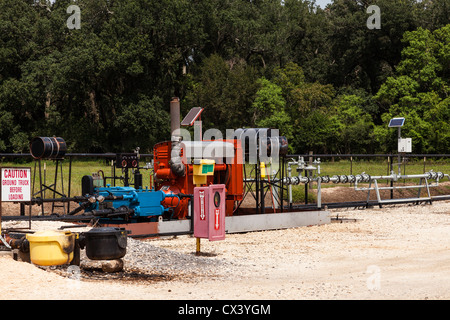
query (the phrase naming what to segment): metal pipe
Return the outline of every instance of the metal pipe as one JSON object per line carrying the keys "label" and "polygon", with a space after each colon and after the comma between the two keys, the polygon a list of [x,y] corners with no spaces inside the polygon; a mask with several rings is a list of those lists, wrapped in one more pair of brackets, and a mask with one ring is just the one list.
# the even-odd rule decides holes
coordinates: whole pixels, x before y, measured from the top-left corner
{"label": "metal pipe", "polygon": [[174,97],[170,103],[171,129],[171,146],[170,169],[175,175],[179,177],[184,177],[186,172],[186,168],[182,161],[181,154],[182,150],[180,132],[180,100],[178,97]]}
{"label": "metal pipe", "polygon": [[[427,187],[427,185],[415,185],[413,186],[403,186],[385,187],[378,187],[378,190],[390,190],[401,189],[405,189],[418,188]],[[356,188],[353,190],[359,191],[363,191],[374,190],[377,188],[371,187],[369,188]],[[428,187],[435,187],[440,186],[436,183],[434,184],[429,184]]]}
{"label": "metal pipe", "polygon": [[180,99],[177,97],[173,97],[170,103],[170,107],[171,127],[171,136],[177,136],[179,135],[180,123]]}
{"label": "metal pipe", "polygon": [[403,175],[397,175],[394,173],[388,176],[372,176],[371,175],[370,180],[384,180],[382,179],[390,180],[409,179],[423,178],[436,180],[440,178],[445,176],[443,173],[439,172],[430,171],[423,174]]}
{"label": "metal pipe", "polygon": [[[371,181],[378,180],[391,180],[396,181],[400,179],[422,179],[424,178],[438,181],[446,177],[450,180],[449,174],[444,174],[441,172],[436,172],[432,171],[422,174],[404,175],[400,175],[400,176],[395,173],[388,175],[371,176],[364,172],[355,176],[353,175],[335,175],[331,177],[327,176],[318,176],[310,178],[300,175],[292,177],[290,165],[295,164],[292,162],[288,162],[288,177],[283,178],[283,183],[289,186],[293,185],[297,185],[303,183],[316,182],[320,180],[321,183],[353,183],[357,186],[358,183],[365,182],[367,183]],[[246,178],[243,182],[253,182],[257,180],[250,178]],[[275,183],[282,181],[281,179],[275,179],[271,181]]]}
{"label": "metal pipe", "polygon": [[290,206],[292,205],[292,189],[291,174],[292,170],[291,166],[294,165],[298,165],[299,163],[299,162],[294,160],[287,163],[288,167],[287,169],[288,173],[288,179],[284,181],[283,182],[288,185],[289,207]]}

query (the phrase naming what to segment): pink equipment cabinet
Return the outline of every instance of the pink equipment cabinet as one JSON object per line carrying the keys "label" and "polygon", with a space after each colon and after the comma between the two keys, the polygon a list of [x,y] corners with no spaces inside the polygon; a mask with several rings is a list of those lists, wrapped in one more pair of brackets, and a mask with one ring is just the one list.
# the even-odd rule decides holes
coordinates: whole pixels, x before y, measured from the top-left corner
{"label": "pink equipment cabinet", "polygon": [[194,187],[194,236],[197,238],[205,238],[211,241],[225,240],[225,216],[226,190],[224,184],[219,184],[215,185],[210,185],[207,187]]}

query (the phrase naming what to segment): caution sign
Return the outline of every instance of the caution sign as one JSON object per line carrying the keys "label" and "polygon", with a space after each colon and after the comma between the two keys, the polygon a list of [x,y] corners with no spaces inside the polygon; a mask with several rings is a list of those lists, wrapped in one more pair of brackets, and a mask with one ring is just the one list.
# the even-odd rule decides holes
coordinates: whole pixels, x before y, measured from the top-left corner
{"label": "caution sign", "polygon": [[31,201],[31,168],[1,168],[1,202],[14,202]]}

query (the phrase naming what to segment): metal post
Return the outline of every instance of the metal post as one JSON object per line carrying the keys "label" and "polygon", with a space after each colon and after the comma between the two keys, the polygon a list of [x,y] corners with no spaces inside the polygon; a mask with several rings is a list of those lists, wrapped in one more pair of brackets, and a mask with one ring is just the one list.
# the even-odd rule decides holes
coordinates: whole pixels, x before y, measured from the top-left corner
{"label": "metal post", "polygon": [[200,238],[196,238],[196,255],[200,255],[201,251],[201,240]]}
{"label": "metal post", "polygon": [[381,200],[381,196],[380,195],[378,186],[376,178],[374,181],[376,194],[378,203],[379,204],[379,208],[382,208]]}
{"label": "metal post", "polygon": [[417,198],[420,198],[421,192],[421,187],[420,187],[422,184],[423,178],[420,178],[418,192]]}
{"label": "metal post", "polygon": [[261,195],[260,198],[261,200],[260,213],[263,214],[265,213],[265,198],[264,185],[264,181],[262,177],[261,178],[262,171],[259,161],[258,162],[259,169],[260,187],[260,191]]}
{"label": "metal post", "polygon": [[[44,165],[43,172],[44,172],[43,175],[44,175],[43,180],[44,186],[47,186],[46,179],[46,171],[47,171],[46,167],[46,163],[44,160],[43,167]],[[44,188],[43,193],[42,195],[41,193],[41,197],[43,198],[46,198],[46,188]]]}
{"label": "metal post", "polygon": [[[354,157],[350,156],[350,175],[353,175],[352,164],[353,166],[353,158]],[[353,183],[349,184],[352,185],[352,184]]]}
{"label": "metal post", "polygon": [[[402,153],[398,152],[398,175],[401,175],[401,154]],[[398,127],[398,142],[400,141],[401,137],[401,127]]]}
{"label": "metal post", "polygon": [[423,172],[424,174],[426,171],[426,156],[424,156]]}
{"label": "metal post", "polygon": [[[310,182],[305,184],[305,204],[308,204],[308,189],[312,189],[312,181]],[[313,156],[313,151],[309,151],[309,167],[311,167],[313,163],[313,159],[312,154]],[[311,178],[312,172],[308,170],[309,171],[305,171],[307,177],[310,178]],[[309,185],[307,189],[306,186],[308,185]]]}
{"label": "metal post", "polygon": [[285,158],[283,155],[281,165],[282,165],[281,170],[281,177],[280,175],[281,181],[281,213],[283,213],[284,201],[284,187],[285,165]]}
{"label": "metal post", "polygon": [[[406,163],[407,161],[404,153],[402,158],[403,160],[403,175],[406,176]],[[405,178],[403,182],[404,184],[406,183],[406,179]]]}
{"label": "metal post", "polygon": [[[292,208],[292,185],[293,184],[289,183],[288,188],[288,192],[289,210],[293,209]],[[288,163],[288,167],[287,169],[288,173],[288,177],[291,178],[292,174],[292,169],[290,163]]]}
{"label": "metal post", "polygon": [[372,180],[369,181],[368,191],[366,203],[366,206],[368,209],[369,205],[370,197],[370,193],[372,182]]}
{"label": "metal post", "polygon": [[[305,201],[305,205],[308,204],[308,183],[305,183],[305,189],[304,193]],[[308,173],[306,169],[305,172],[305,176],[308,177]]]}
{"label": "metal post", "polygon": [[[69,157],[69,178],[68,189],[68,193],[67,197],[70,198],[71,194],[71,180],[72,164],[72,157]],[[70,212],[70,202],[68,202],[67,207],[67,212]]]}
{"label": "metal post", "polygon": [[317,181],[318,186],[317,199],[317,205],[318,209],[321,209],[321,181],[320,176]]}
{"label": "metal post", "polygon": [[[393,172],[393,158],[391,157],[389,157],[390,161],[390,167],[392,174]],[[390,198],[393,199],[394,199],[393,190],[392,188],[390,191]],[[390,183],[390,187],[393,188],[393,181],[391,178]]]}
{"label": "metal post", "polygon": [[[42,160],[38,159],[39,167],[39,171],[40,187],[40,197],[44,197],[42,187],[42,178],[41,165],[41,161]],[[41,205],[42,215],[44,215],[44,204]]]}
{"label": "metal post", "polygon": [[255,176],[256,194],[256,212],[259,212],[260,207],[259,204],[259,178],[260,180],[258,168],[258,164],[259,163],[255,164]]}

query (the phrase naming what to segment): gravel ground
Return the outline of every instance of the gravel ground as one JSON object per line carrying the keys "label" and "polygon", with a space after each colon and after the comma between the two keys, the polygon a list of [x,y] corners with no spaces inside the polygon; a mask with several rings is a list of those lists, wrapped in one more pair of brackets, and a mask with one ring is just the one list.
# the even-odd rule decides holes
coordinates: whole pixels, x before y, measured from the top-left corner
{"label": "gravel ground", "polygon": [[[202,240],[202,256],[194,255],[196,245],[195,238],[184,236],[147,240],[129,239],[127,254],[124,258],[124,272],[106,274],[90,267],[83,255],[81,272],[71,267],[43,268],[19,261],[15,261],[8,255],[0,255],[0,285],[3,289],[2,299],[184,299],[188,300],[207,299],[272,299],[450,299],[450,201],[441,201],[428,205],[401,205],[369,210],[331,210],[331,217],[354,219],[326,225],[280,230],[227,235],[225,241],[213,242]],[[61,223],[48,222],[32,222],[32,230],[57,228]],[[20,225],[14,222],[2,222],[3,228]],[[73,232],[83,231],[78,228]]]}

